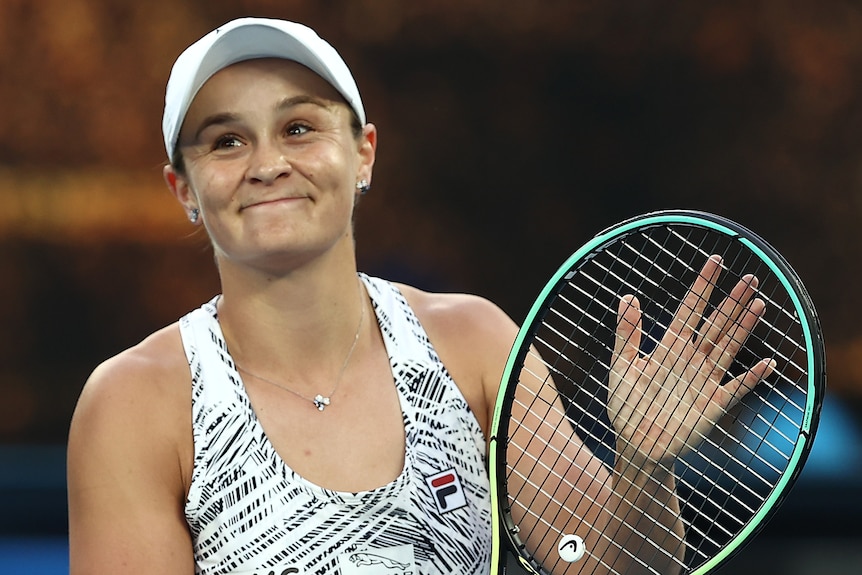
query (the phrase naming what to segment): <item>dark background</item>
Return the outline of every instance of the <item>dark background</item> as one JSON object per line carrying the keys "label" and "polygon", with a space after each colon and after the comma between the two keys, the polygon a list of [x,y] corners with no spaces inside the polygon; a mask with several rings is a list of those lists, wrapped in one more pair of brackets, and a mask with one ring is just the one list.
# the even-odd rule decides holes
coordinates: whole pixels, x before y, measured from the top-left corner
{"label": "dark background", "polygon": [[3,0],[0,4],[0,365],[0,532],[19,549],[24,538],[65,538],[64,442],[76,398],[89,373],[99,363],[217,294],[217,280],[206,238],[193,230],[160,179],[164,155],[160,127],[164,87],[173,59],[192,41],[230,18],[246,15],[273,16],[306,22],[337,47],[352,69],[380,138],[373,190],[363,201],[356,220],[360,269],[430,289],[473,292],[489,297],[520,322],[546,279],[576,247],[607,226],[639,213],[671,207],[712,211],[754,229],[786,256],[813,294],[826,333],[830,396],[812,461],[777,518],[728,568],[728,573],[857,573],[860,558],[862,445],[862,328],[857,304],[862,222],[862,3],[838,0],[796,1],[635,2],[471,0],[210,0]]}

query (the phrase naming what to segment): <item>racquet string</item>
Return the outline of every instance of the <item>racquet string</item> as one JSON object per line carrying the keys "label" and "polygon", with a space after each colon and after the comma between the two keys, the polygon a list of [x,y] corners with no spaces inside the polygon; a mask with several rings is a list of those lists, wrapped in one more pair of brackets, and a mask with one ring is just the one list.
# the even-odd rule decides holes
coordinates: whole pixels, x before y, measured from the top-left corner
{"label": "racquet string", "polygon": [[[529,529],[543,530],[542,536],[557,540],[563,534],[539,517],[542,507],[556,506],[560,515],[575,513],[565,501],[590,495],[575,492],[578,475],[587,471],[574,469],[563,475],[554,464],[551,482],[536,486],[523,471],[527,445],[518,445],[517,438],[528,437],[530,444],[551,433],[570,441],[576,433],[590,451],[611,469],[615,461],[615,434],[607,415],[607,377],[610,367],[619,301],[624,294],[636,294],[641,304],[643,320],[641,353],[653,354],[704,261],[712,254],[722,254],[723,265],[704,316],[708,315],[745,273],[759,277],[757,296],[766,302],[766,311],[740,351],[726,378],[734,377],[762,358],[774,358],[778,365],[773,374],[738,403],[706,437],[697,437],[699,445],[675,465],[677,492],[685,525],[686,569],[695,569],[742,531],[767,502],[793,455],[805,413],[808,360],[803,329],[785,285],[755,251],[731,237],[691,225],[659,225],[637,231],[596,249],[565,276],[533,333],[531,357],[541,363],[551,376],[525,371],[520,376],[540,379],[562,400],[556,403],[546,391],[535,393],[518,384],[512,400],[531,416],[509,422],[509,439],[506,451],[507,474],[517,474],[522,491],[508,494],[508,503]],[[540,429],[551,410],[562,411],[572,425],[555,430]],[[532,558],[536,564],[550,571],[560,558],[550,553]],[[658,544],[670,533],[658,526],[641,536]],[[616,549],[620,553],[637,556],[640,549]],[[543,498],[543,506],[535,506],[533,498]],[[582,521],[581,530],[594,527]],[[535,458],[529,465],[544,465]],[[558,449],[554,461],[564,456]]]}

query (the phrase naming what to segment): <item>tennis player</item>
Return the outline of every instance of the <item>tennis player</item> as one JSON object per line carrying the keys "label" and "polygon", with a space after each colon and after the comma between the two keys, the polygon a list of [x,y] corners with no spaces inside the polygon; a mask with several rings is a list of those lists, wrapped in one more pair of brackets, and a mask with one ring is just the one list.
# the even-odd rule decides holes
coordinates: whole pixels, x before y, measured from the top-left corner
{"label": "tennis player", "polygon": [[[163,125],[166,153],[165,181],[193,225],[204,227],[212,243],[222,292],[194,311],[97,367],[83,389],[71,424],[68,452],[71,575],[288,574],[416,573],[425,575],[488,574],[492,544],[486,442],[499,382],[517,327],[496,305],[474,295],[428,293],[358,272],[352,222],[358,199],[370,189],[378,140],[377,128],[368,122],[354,78],[337,52],[308,27],[286,21],[246,18],[227,23],[190,46],[176,61],[167,86]],[[681,553],[682,529],[669,462],[682,448],[659,435],[630,459],[641,463],[616,472],[575,448],[578,487],[595,495],[589,507],[578,510],[587,546],[596,551],[604,545],[588,528],[624,519],[634,527],[647,513],[667,531],[666,548],[643,555],[652,568],[665,573]],[[748,284],[728,322],[750,329],[763,307]],[[619,336],[626,339],[640,322],[636,299],[622,303]],[[654,484],[650,499],[627,501],[625,485]],[[693,289],[707,290],[719,267],[711,259]],[[585,561],[571,564],[572,572],[600,573],[605,567]],[[623,546],[634,536],[629,528],[612,531]],[[769,368],[758,366],[751,377],[760,378]]]}

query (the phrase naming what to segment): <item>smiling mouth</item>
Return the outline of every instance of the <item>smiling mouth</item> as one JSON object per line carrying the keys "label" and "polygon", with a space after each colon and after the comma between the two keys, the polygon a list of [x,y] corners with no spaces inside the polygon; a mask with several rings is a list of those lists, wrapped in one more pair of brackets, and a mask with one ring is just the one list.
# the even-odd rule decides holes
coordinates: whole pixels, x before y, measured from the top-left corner
{"label": "smiling mouth", "polygon": [[253,208],[280,205],[287,205],[295,203],[299,201],[310,199],[305,196],[298,196],[294,197],[285,197],[262,200],[241,207],[240,211]]}

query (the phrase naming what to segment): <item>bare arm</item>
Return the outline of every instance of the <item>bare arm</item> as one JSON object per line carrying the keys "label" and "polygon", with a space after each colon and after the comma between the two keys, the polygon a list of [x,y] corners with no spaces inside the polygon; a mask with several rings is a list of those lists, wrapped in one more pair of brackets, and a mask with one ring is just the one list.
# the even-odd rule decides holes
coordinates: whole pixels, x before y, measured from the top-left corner
{"label": "bare arm", "polygon": [[[510,449],[520,448],[510,455],[511,472],[508,479],[508,492],[519,494],[511,512],[528,550],[556,575],[571,574],[638,573],[640,563],[631,556],[646,557],[651,567],[662,573],[669,573],[684,534],[672,474],[658,467],[620,470],[609,468],[592,453],[573,430],[547,369],[535,351],[529,355],[521,372],[512,409],[512,419],[520,422],[511,438]],[[571,564],[556,560],[560,533],[580,535],[588,552],[580,561]],[[658,539],[657,528],[667,533],[661,549],[645,549],[636,534],[645,531]],[[548,494],[553,494],[553,503]]]}
{"label": "bare arm", "polygon": [[110,360],[95,370],[82,391],[71,425],[68,447],[68,478],[71,575],[134,574],[190,575],[194,570],[191,538],[182,513],[185,495],[184,480],[189,445],[184,440],[183,431],[190,436],[190,390],[187,399],[175,383],[177,372],[164,364],[166,355],[177,351],[162,349],[172,339],[161,334],[157,339]]}

